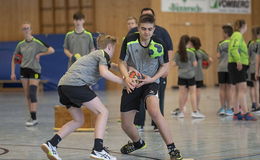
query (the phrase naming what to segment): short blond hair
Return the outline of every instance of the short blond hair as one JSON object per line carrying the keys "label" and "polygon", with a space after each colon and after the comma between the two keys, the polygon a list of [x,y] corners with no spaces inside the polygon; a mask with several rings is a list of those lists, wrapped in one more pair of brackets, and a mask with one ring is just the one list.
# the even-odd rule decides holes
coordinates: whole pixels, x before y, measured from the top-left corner
{"label": "short blond hair", "polygon": [[106,48],[108,44],[112,44],[112,45],[116,44],[117,40],[114,36],[104,34],[100,35],[97,39],[97,43],[98,49],[104,49]]}
{"label": "short blond hair", "polygon": [[134,20],[136,24],[138,23],[137,20],[138,19],[132,16],[131,16],[127,18],[127,21],[132,20]]}

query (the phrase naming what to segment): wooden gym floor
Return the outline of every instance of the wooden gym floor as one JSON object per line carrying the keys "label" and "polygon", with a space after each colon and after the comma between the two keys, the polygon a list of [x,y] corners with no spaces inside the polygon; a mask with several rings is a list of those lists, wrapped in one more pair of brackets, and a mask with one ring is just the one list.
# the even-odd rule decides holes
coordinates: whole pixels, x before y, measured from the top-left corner
{"label": "wooden gym floor", "polygon": [[[177,119],[172,117],[170,113],[178,104],[178,94],[177,90],[166,90],[165,116],[173,133],[173,139],[185,158],[192,158],[198,160],[260,160],[260,120],[256,122],[237,121],[233,121],[231,117],[219,117],[215,114],[219,108],[218,96],[218,92],[217,88],[207,88],[202,91],[201,107],[202,112],[208,117],[203,120],[194,120],[190,118],[190,105],[188,105],[188,110],[185,119]],[[28,128],[24,124],[28,117],[27,111],[22,93],[0,93],[0,160],[46,160],[46,157],[38,146],[53,135],[54,111],[52,106],[59,104],[57,92],[46,92],[40,95],[39,112],[38,111],[39,126]],[[169,159],[166,148],[161,138],[158,133],[153,132],[148,115],[145,130],[141,135],[149,146],[144,151],[138,151],[130,155],[123,155],[119,153],[120,147],[125,144],[129,140],[123,132],[118,121],[119,115],[120,91],[109,91],[105,92],[97,92],[109,109],[110,115],[104,143],[119,160],[148,160],[146,159],[160,160]],[[58,150],[59,154],[63,160],[88,160],[93,144],[93,132],[75,132],[61,142]]]}

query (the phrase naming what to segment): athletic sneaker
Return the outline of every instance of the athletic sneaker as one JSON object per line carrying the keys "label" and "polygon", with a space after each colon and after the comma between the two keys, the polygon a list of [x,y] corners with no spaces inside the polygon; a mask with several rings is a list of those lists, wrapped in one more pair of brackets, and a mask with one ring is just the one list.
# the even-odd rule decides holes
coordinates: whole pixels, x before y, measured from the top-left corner
{"label": "athletic sneaker", "polygon": [[29,127],[34,126],[38,124],[38,121],[36,120],[32,120],[30,117],[29,121],[28,119],[26,123],[25,123],[27,127]]}
{"label": "athletic sneaker", "polygon": [[184,113],[183,112],[180,112],[175,116],[179,118],[184,118]]}
{"label": "athletic sneaker", "polygon": [[136,127],[139,133],[140,132],[144,132],[144,126],[138,125],[136,125]]}
{"label": "athletic sneaker", "polygon": [[169,152],[170,158],[173,160],[173,159],[176,160],[182,160],[183,159],[182,155],[181,155],[179,150],[175,148],[175,149]]}
{"label": "athletic sneaker", "polygon": [[254,114],[259,114],[260,112],[260,107],[254,109],[252,109],[252,112],[256,113]]}
{"label": "athletic sneaker", "polygon": [[218,115],[222,116],[225,115],[226,111],[224,107],[223,107],[219,109],[218,114]]}
{"label": "athletic sneaker", "polygon": [[159,130],[157,126],[154,126],[154,130],[153,128],[154,132],[159,132]]}
{"label": "athletic sneaker", "polygon": [[233,120],[243,120],[244,119],[243,115],[239,112],[238,114],[234,114],[233,116]]}
{"label": "athletic sneaker", "polygon": [[243,115],[243,119],[247,121],[256,121],[257,119],[250,113],[245,113],[247,114]]}
{"label": "athletic sneaker", "polygon": [[191,116],[193,117],[191,118],[203,118],[207,117],[198,111],[195,112],[192,112]]}
{"label": "athletic sneaker", "polygon": [[116,160],[117,158],[109,154],[109,152],[105,147],[101,152],[95,151],[97,150],[92,150],[91,155],[90,153],[90,158],[96,159],[99,160]]}
{"label": "athletic sneaker", "polygon": [[229,116],[233,116],[234,113],[232,109],[228,109],[225,111],[225,115]]}
{"label": "athletic sneaker", "polygon": [[58,149],[54,146],[52,146],[50,142],[47,142],[41,145],[41,149],[46,153],[48,158],[50,159],[48,160],[62,160],[59,156],[57,150]]}
{"label": "athletic sneaker", "polygon": [[180,110],[181,109],[177,108],[171,112],[171,114],[177,116],[180,111]]}
{"label": "athletic sneaker", "polygon": [[121,149],[122,150],[120,150],[122,154],[128,154],[136,150],[143,149],[145,149],[147,146],[143,140],[142,146],[138,147],[140,148],[135,148],[134,144],[132,144],[134,143],[129,141],[128,144],[124,145]]}
{"label": "athletic sneaker", "polygon": [[[171,112],[172,115],[177,117],[177,115],[181,112],[180,108],[177,108]],[[184,106],[183,111],[184,112],[186,112],[186,106]]]}

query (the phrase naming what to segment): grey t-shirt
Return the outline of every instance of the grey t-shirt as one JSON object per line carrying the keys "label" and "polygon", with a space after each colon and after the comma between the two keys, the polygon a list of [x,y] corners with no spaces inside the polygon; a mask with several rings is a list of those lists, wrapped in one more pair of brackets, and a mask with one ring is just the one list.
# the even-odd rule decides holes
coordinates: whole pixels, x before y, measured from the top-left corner
{"label": "grey t-shirt", "polygon": [[101,78],[99,70],[99,65],[105,65],[109,67],[110,69],[110,58],[108,54],[102,50],[96,50],[87,55],[84,56],[79,59],[74,63],[72,65],[68,70],[62,77],[59,82],[58,86],[62,85],[77,86],[82,86],[86,85],[91,86],[97,83],[97,81]]}
{"label": "grey t-shirt", "polygon": [[[94,44],[93,40],[92,35],[91,33],[85,30],[84,31],[80,33],[75,33],[77,32],[73,31],[67,33],[65,38],[63,47],[66,49],[67,49],[73,54],[79,53],[82,56],[86,55],[90,53],[93,48],[94,50]],[[69,67],[72,63],[71,60],[70,62],[69,60]]]}
{"label": "grey t-shirt", "polygon": [[20,66],[20,67],[25,68],[29,68],[33,70],[38,73],[41,73],[41,66],[38,60],[35,58],[37,54],[48,51],[49,46],[43,42],[38,39],[34,38],[30,41],[28,41],[24,40],[18,43],[18,44],[16,47],[14,54],[20,54],[23,56],[21,65]]}
{"label": "grey t-shirt", "polygon": [[226,40],[224,40],[219,43],[217,49],[217,51],[220,55],[218,63],[217,72],[228,72],[228,48],[230,40],[228,39]]}
{"label": "grey t-shirt", "polygon": [[256,54],[260,54],[260,39],[257,39],[255,44],[256,50]]}
{"label": "grey t-shirt", "polygon": [[174,60],[178,67],[178,77],[185,79],[190,79],[195,77],[195,66],[194,68],[193,64],[196,60],[195,55],[195,53],[189,49],[187,49],[187,58],[188,58],[187,62],[183,62],[180,60],[180,56],[179,53],[176,53],[174,56]]}
{"label": "grey t-shirt", "polygon": [[[256,54],[259,56],[260,54],[260,39],[257,39],[255,43]],[[259,76],[260,74],[260,69],[259,71]]]}
{"label": "grey t-shirt", "polygon": [[[139,71],[141,73],[148,76],[153,77],[157,72],[161,65],[165,63],[168,63],[169,59],[168,58],[168,51],[166,47],[162,41],[155,36],[152,37],[150,42],[148,46],[146,47],[142,46],[139,40],[139,33],[133,33],[126,37],[122,45],[120,57],[121,60],[126,61],[127,65],[132,67]],[[151,51],[150,49],[153,46],[159,47],[159,49],[154,48],[154,54],[161,53],[163,53],[155,58],[153,58],[149,55]],[[154,82],[159,83],[159,79],[158,79]]]}
{"label": "grey t-shirt", "polygon": [[203,76],[202,61],[204,60],[208,60],[209,58],[208,54],[204,51],[200,49],[195,51],[195,56],[198,63],[196,67],[195,68],[195,80],[198,81],[203,81],[204,77]]}
{"label": "grey t-shirt", "polygon": [[249,42],[248,45],[249,63],[249,73],[255,73],[256,69],[256,55],[257,49],[256,51],[257,47],[256,49],[257,45],[256,42],[252,40],[252,41]]}

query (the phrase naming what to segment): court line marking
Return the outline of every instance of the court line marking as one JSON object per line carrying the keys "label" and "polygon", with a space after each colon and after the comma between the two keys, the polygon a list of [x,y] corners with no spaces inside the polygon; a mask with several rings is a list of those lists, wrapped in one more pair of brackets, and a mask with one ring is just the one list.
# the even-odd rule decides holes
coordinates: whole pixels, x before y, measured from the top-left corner
{"label": "court line marking", "polygon": [[1,152],[0,155],[2,155],[6,154],[10,151],[9,150],[5,148],[1,148],[0,146],[0,150],[3,150],[2,154]]}
{"label": "court line marking", "polygon": [[[35,147],[39,148],[38,147],[40,148],[40,144],[39,146],[37,145],[32,145],[16,144],[2,144],[0,145],[13,146],[28,147]],[[148,158],[154,160],[165,160],[163,159],[155,158],[141,155],[129,154],[126,155],[129,156],[141,158]],[[59,147],[57,148],[63,149],[78,150],[83,151],[87,151],[85,150],[89,151],[92,151],[92,149],[87,149],[87,148],[85,149],[81,148],[65,147]],[[122,155],[123,154],[119,152],[109,151],[112,153],[118,154]]]}
{"label": "court line marking", "polygon": [[240,157],[236,157],[224,159],[222,160],[233,160],[243,158],[247,158],[251,157],[260,156],[260,153],[256,154],[250,154],[252,155],[248,154],[250,155],[245,155]]}

